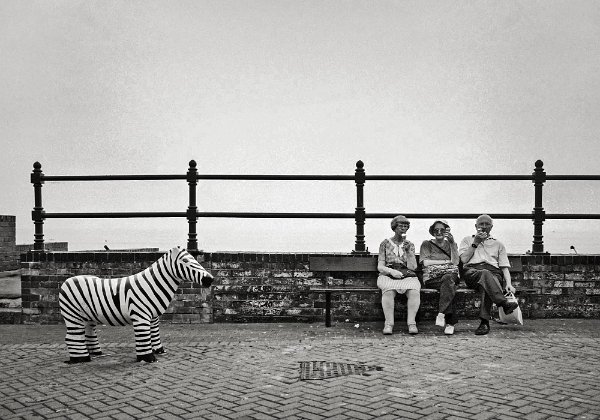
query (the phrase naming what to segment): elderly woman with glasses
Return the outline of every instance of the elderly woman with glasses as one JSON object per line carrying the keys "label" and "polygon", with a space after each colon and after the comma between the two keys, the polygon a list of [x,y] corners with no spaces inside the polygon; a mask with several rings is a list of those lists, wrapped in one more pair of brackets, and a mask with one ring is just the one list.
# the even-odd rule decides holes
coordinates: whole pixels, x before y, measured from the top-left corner
{"label": "elderly woman with glasses", "polygon": [[377,267],[380,274],[377,280],[377,285],[382,291],[382,304],[385,320],[383,334],[388,335],[392,334],[394,323],[394,306],[396,293],[407,294],[407,318],[408,332],[413,335],[418,333],[415,318],[420,305],[420,283],[414,271],[417,267],[414,244],[406,239],[406,233],[410,227],[410,222],[406,217],[399,215],[392,219],[390,226],[395,235],[382,241],[379,248],[378,263]]}
{"label": "elderly woman with glasses", "polygon": [[423,278],[425,287],[436,289],[440,292],[436,325],[444,328],[444,334],[449,335],[454,334],[454,326],[458,321],[455,311],[454,300],[459,279],[458,274],[458,264],[459,260],[458,247],[450,231],[449,223],[445,220],[437,220],[429,227],[429,232],[434,239],[423,241],[420,248],[420,261],[423,267]]}

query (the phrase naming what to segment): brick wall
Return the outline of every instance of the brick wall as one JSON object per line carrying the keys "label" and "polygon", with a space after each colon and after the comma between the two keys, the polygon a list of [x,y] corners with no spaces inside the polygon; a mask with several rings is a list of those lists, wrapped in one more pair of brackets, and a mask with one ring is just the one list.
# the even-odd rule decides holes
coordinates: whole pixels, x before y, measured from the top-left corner
{"label": "brick wall", "polygon": [[531,317],[587,317],[600,318],[600,255],[545,255],[543,256],[525,256],[521,258],[525,261],[523,277],[514,285],[534,289],[535,293],[530,295],[524,308],[525,315]]}
{"label": "brick wall", "polygon": [[321,284],[322,279],[309,270],[309,254],[277,253],[213,253],[205,255],[206,267],[211,269],[216,278],[212,291],[213,318],[215,322],[268,322],[291,321],[308,321],[322,318],[323,305],[314,301],[315,297],[309,293],[310,286]]}
{"label": "brick wall", "polygon": [[[326,295],[311,292],[309,287],[323,285],[327,276],[333,277],[331,284],[335,286],[376,287],[376,273],[366,272],[314,272],[310,270],[310,256],[329,256],[333,254],[289,254],[273,253],[267,254],[245,253],[214,253],[205,255],[205,261],[217,278],[212,291],[213,322],[248,322],[323,321]],[[383,319],[380,294],[371,292],[352,292],[333,295],[333,319],[344,321],[373,321]],[[422,298],[422,317],[435,317],[437,313],[433,299]],[[406,316],[404,298],[399,296],[396,307],[397,317]],[[362,256],[356,255],[350,258],[372,259],[377,257],[370,255]],[[464,315],[472,315],[468,310]]]}
{"label": "brick wall", "polygon": [[19,268],[18,253],[16,249],[16,216],[0,215],[0,271],[14,270]]}
{"label": "brick wall", "polygon": [[[188,284],[181,287],[163,319],[172,322],[250,322],[323,321],[324,295],[309,292],[310,286],[323,284],[325,273],[310,271],[310,256],[330,254],[254,253],[205,253],[198,258],[217,278],[210,292]],[[537,256],[511,256],[512,260],[521,264],[520,270],[513,273],[513,283],[517,288],[529,291],[518,296],[525,317],[589,317],[600,318],[600,256]],[[57,300],[59,285],[68,277],[78,274],[93,274],[103,277],[116,277],[129,275],[141,271],[161,257],[161,253],[47,253],[28,253],[22,255],[22,294],[24,322],[49,323],[60,322]],[[380,295],[376,293],[344,293],[333,297],[333,319],[341,321],[383,320],[380,303]],[[376,273],[349,272],[343,273],[329,273],[337,284],[375,286]],[[457,303],[460,316],[472,318],[478,314],[478,295],[473,293],[459,295]],[[420,313],[423,319],[433,319],[437,312],[435,295],[423,295]],[[405,316],[404,297],[400,297],[396,306],[397,320]],[[355,258],[377,258],[372,255]]]}
{"label": "brick wall", "polygon": [[[212,269],[217,278],[212,291],[213,322],[269,322],[292,321],[320,321],[324,320],[325,294],[310,292],[310,286],[324,286],[327,277],[331,277],[330,286],[376,287],[377,272],[311,272],[310,261],[311,257],[318,256],[368,259],[376,261],[377,255],[327,254],[292,254],[214,253],[205,255],[206,266]],[[339,321],[377,321],[383,319],[380,293],[367,292],[333,293],[332,318]],[[456,299],[460,317],[477,317],[479,304],[476,293],[459,294]],[[434,319],[438,314],[437,294],[421,294],[420,319]],[[406,299],[403,295],[397,297],[396,319],[406,318]],[[523,277],[521,272],[515,274],[515,280],[519,280]]]}

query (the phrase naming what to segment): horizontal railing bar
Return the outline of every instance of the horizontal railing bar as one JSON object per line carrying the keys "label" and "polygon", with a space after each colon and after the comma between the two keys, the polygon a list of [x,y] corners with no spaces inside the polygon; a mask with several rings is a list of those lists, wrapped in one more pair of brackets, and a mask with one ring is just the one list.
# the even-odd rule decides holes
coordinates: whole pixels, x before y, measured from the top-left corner
{"label": "horizontal railing bar", "polygon": [[[356,213],[246,213],[240,212],[236,213],[226,212],[197,212],[197,217],[221,217],[244,218],[354,218]],[[440,213],[402,213],[408,218],[433,218],[456,219],[466,219],[471,218],[475,219],[483,213],[462,213],[458,214]],[[492,218],[505,219],[521,219],[532,220],[532,213],[526,214],[490,214]],[[394,218],[399,213],[366,213],[365,218]]]}
{"label": "horizontal railing bar", "polygon": [[353,180],[355,179],[354,175],[219,175],[199,174],[195,177],[199,180],[325,180],[323,181],[332,180]]}
{"label": "horizontal railing bar", "polygon": [[213,217],[236,218],[320,218],[332,218],[330,219],[349,218],[354,219],[356,213],[278,213],[270,213],[236,212],[197,212],[197,217]]}
{"label": "horizontal railing bar", "polygon": [[[349,180],[354,180],[354,175],[211,175],[200,174],[196,175],[196,180],[318,180],[326,181]],[[106,181],[129,180],[187,180],[187,175],[97,175],[75,176],[52,176],[42,175],[42,181]]]}
{"label": "horizontal railing bar", "polygon": [[400,180],[415,181],[425,181],[436,180],[441,181],[464,180],[524,180],[533,181],[533,175],[366,175],[365,180],[394,181]]}
{"label": "horizontal railing bar", "polygon": [[600,219],[600,214],[546,214],[545,217],[547,219]]}
{"label": "horizontal railing bar", "polygon": [[[269,213],[247,212],[196,212],[196,217],[213,217],[236,218],[333,218],[355,218],[355,213]],[[187,212],[122,212],[90,213],[44,213],[44,218],[128,218],[145,217],[149,218],[154,217],[187,217]]]}
{"label": "horizontal railing bar", "polygon": [[[523,180],[532,181],[534,176],[528,175],[365,175],[365,180],[392,181],[404,180],[409,181],[451,181],[514,180]],[[326,181],[355,180],[354,175],[217,175],[199,174],[195,176],[197,180],[307,180]],[[184,175],[77,175],[70,176],[56,175],[42,175],[42,181],[95,181],[140,180],[186,180],[188,176]],[[600,175],[547,175],[545,180],[600,180]]]}
{"label": "horizontal railing bar", "polygon": [[600,180],[600,175],[546,175],[546,180]]}
{"label": "horizontal railing bar", "polygon": [[[333,181],[344,180],[354,180],[354,175],[207,175],[199,174],[195,176],[197,180],[276,180],[280,181],[291,180]],[[106,181],[129,180],[183,180],[187,179],[187,175],[98,175],[76,176],[50,176],[42,175],[42,181]]]}
{"label": "horizontal railing bar", "polygon": [[[322,218],[330,219],[351,218],[355,218],[355,213],[287,213],[283,212],[273,213],[249,212],[196,212],[196,216],[209,218],[213,217],[234,218]],[[120,218],[187,217],[187,212],[116,212],[94,213],[53,213],[44,213],[44,218]],[[403,213],[407,218],[420,219],[433,219],[437,218],[452,219],[476,219],[481,213]],[[544,219],[600,219],[600,214],[546,214]],[[515,219],[532,220],[534,215],[530,213],[488,213],[492,218],[499,219]],[[364,217],[373,219],[390,218],[395,217],[398,213],[366,213]]]}
{"label": "horizontal railing bar", "polygon": [[93,213],[59,213],[53,212],[51,213],[44,213],[44,218],[51,218],[55,219],[62,218],[138,218],[167,217],[187,217],[187,212],[115,212]]}
{"label": "horizontal railing bar", "polygon": [[[403,213],[401,214],[408,218],[419,219],[475,219],[484,212],[479,213]],[[532,220],[534,216],[530,213],[513,214],[501,213],[486,213],[495,219],[517,219]],[[366,218],[394,218],[399,213],[367,213]]]}
{"label": "horizontal railing bar", "polygon": [[[290,213],[281,212],[275,213],[247,212],[196,212],[197,217],[215,218],[219,217],[226,218],[326,218],[330,219],[347,218],[353,219],[356,213],[298,213],[300,212]],[[95,213],[53,213],[44,213],[44,218],[128,218],[177,217],[187,217],[187,212],[117,212]],[[447,218],[451,219],[470,218],[477,218],[481,213],[464,214],[432,213],[423,214],[413,213],[404,213],[405,216],[411,218]],[[532,219],[532,214],[492,214],[491,217],[502,219]],[[398,213],[367,213],[365,218],[393,218]]]}
{"label": "horizontal railing bar", "polygon": [[[243,218],[344,218],[355,218],[355,213],[259,213],[237,212],[197,212],[197,217],[220,217]],[[404,217],[418,219],[422,218],[467,219],[475,219],[484,212],[477,213],[403,213]],[[545,219],[600,219],[600,214],[547,214]],[[488,213],[492,218],[499,219],[512,219],[533,220],[533,213]],[[394,218],[399,213],[366,213],[364,217],[373,219],[380,218]]]}
{"label": "horizontal railing bar", "polygon": [[[532,181],[533,175],[365,175],[365,180],[394,181],[402,180],[413,181],[428,181],[435,180],[439,181],[468,180],[525,180]],[[41,177],[42,181],[106,181],[129,180],[186,180],[188,175],[182,174],[163,175],[43,175]],[[325,180],[353,180],[356,178],[352,175],[232,175],[218,174],[214,175],[206,174],[197,174],[195,179],[202,180]],[[600,180],[600,175],[546,175],[546,180]]]}
{"label": "horizontal railing bar", "polygon": [[60,175],[56,176],[41,175],[41,181],[106,181],[129,180],[186,180],[188,176],[184,175],[82,175],[64,176]]}

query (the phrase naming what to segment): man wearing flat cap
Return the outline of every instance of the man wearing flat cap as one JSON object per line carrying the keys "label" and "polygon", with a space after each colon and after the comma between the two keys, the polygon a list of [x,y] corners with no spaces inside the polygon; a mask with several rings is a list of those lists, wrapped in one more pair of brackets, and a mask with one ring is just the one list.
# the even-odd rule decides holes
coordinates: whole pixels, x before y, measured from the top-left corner
{"label": "man wearing flat cap", "polygon": [[463,265],[463,277],[468,287],[481,291],[480,318],[481,322],[474,334],[479,335],[486,335],[490,329],[489,323],[493,303],[502,308],[507,315],[519,306],[516,302],[509,302],[504,295],[504,289],[514,293],[515,290],[511,283],[511,278],[509,270],[510,265],[505,247],[501,242],[490,236],[493,225],[493,220],[489,215],[483,214],[477,218],[475,226],[477,230],[476,234],[464,238],[461,242],[459,249],[459,255]]}

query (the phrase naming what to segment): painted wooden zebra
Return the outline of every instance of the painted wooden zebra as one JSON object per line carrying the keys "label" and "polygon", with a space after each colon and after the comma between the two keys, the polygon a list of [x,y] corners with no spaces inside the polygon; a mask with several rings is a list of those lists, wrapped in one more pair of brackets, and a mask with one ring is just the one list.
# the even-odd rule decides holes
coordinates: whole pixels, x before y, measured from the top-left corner
{"label": "painted wooden zebra", "polygon": [[70,359],[67,363],[90,362],[90,355],[102,355],[96,332],[96,324],[120,325],[133,324],[136,344],[137,361],[156,362],[155,354],[165,353],[159,335],[159,316],[165,311],[172,299],[181,281],[190,281],[199,283],[204,287],[209,287],[214,277],[200,265],[195,258],[184,249],[175,247],[144,271],[127,277],[108,279],[82,275],[69,278],[62,284],[59,297],[59,306],[67,328],[66,341]]}

